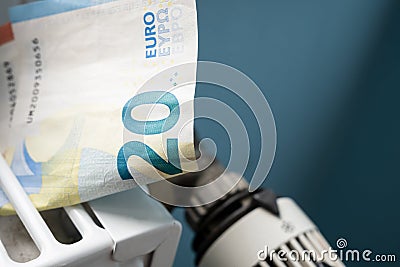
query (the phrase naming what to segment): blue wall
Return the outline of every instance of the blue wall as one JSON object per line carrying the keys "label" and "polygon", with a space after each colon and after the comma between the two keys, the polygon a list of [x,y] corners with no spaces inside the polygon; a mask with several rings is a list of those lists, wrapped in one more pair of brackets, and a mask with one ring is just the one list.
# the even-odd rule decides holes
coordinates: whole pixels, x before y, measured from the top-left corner
{"label": "blue wall", "polygon": [[[199,29],[199,59],[223,62],[237,68],[251,77],[260,87],[267,98],[275,115],[278,135],[277,153],[273,167],[264,186],[273,188],[277,193],[293,197],[306,211],[333,245],[340,236],[348,240],[349,248],[370,249],[377,253],[396,253],[400,258],[400,231],[397,226],[400,218],[397,195],[399,191],[399,146],[400,54],[400,2],[383,0],[287,1],[204,1],[198,0]],[[259,138],[257,134],[255,122],[247,108],[237,99],[219,88],[201,85],[197,89],[197,96],[212,96],[220,99],[234,107],[245,117],[248,129],[254,129],[252,140],[253,156],[246,174],[249,178],[257,162]],[[212,137],[218,144],[220,161],[227,163],[229,146],[219,127],[204,127],[207,122],[198,122],[197,129],[201,137]],[[190,245],[193,235],[186,224],[175,267],[192,266],[193,260]],[[174,214],[182,220],[183,210],[177,210]],[[361,263],[347,263],[348,266],[365,266]]]}

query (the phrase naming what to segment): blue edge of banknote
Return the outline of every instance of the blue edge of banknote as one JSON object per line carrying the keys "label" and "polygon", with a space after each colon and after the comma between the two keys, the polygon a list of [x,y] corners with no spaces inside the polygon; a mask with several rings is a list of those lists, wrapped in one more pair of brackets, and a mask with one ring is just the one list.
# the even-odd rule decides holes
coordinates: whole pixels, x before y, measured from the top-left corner
{"label": "blue edge of banknote", "polygon": [[16,23],[52,15],[84,8],[97,5],[103,3],[111,2],[116,0],[45,0],[41,1],[35,2],[28,4],[11,7],[9,10],[9,15],[11,23]]}

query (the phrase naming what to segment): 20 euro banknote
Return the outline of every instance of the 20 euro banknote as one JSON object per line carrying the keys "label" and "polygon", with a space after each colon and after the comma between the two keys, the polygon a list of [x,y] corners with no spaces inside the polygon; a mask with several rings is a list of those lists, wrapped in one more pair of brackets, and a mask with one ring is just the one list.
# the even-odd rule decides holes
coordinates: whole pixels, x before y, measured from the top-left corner
{"label": "20 euro banknote", "polygon": [[[15,62],[18,87],[11,131],[4,147],[3,154],[21,183],[38,209],[49,209],[83,202],[134,187],[138,180],[147,182],[156,181],[157,175],[166,178],[183,173],[180,158],[193,157],[193,104],[187,104],[194,98],[194,84],[180,85],[180,80],[195,80],[196,69],[186,70],[184,74],[172,71],[150,83],[154,75],[172,66],[197,60],[197,18],[194,0],[152,1],[123,0],[101,1],[48,0],[11,8],[10,13],[18,56]],[[13,209],[5,197],[0,195],[0,213],[7,214]]]}

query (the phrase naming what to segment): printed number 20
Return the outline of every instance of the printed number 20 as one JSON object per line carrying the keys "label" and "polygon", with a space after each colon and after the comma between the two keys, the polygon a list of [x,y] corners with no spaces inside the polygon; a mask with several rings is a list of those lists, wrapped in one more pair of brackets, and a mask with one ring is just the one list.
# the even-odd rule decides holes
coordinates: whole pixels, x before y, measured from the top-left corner
{"label": "printed number 20", "polygon": [[[149,135],[160,134],[169,130],[177,123],[180,115],[179,102],[173,94],[162,91],[152,91],[139,94],[132,98],[123,108],[122,119],[124,125],[126,129],[133,133],[144,135]],[[155,151],[145,144],[139,141],[131,141],[125,144],[120,150],[117,157],[117,166],[120,177],[124,180],[133,179],[132,175],[130,174],[127,162],[131,156],[139,156],[160,171],[170,175],[181,173],[178,146],[178,139],[167,139],[167,156],[169,160],[168,162],[158,155]],[[165,119],[153,121],[139,121],[134,119],[131,114],[133,109],[143,104],[161,104],[167,106],[170,112],[169,116]]]}

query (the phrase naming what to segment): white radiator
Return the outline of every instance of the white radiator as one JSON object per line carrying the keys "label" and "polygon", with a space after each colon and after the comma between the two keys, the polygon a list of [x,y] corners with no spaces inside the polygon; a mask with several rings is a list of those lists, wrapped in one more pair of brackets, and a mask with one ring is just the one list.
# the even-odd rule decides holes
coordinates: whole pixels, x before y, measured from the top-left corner
{"label": "white radiator", "polygon": [[[46,213],[53,216],[44,217],[36,210],[16,178],[2,157],[0,157],[0,185],[17,212],[19,218],[15,217],[0,217],[0,231],[3,231],[0,236],[9,237],[4,240],[0,240],[0,267],[45,267],[68,266],[97,267],[167,267],[172,266],[181,232],[181,225],[167,211],[162,205],[149,197],[139,189],[135,189],[96,200],[83,205],[78,205],[64,208],[65,212],[57,210]],[[63,222],[67,219],[77,231],[80,240],[75,242],[76,236],[64,239],[74,240],[67,244],[59,242],[46,222],[43,218],[49,223]],[[27,232],[27,237],[13,231],[19,231],[18,224],[19,219],[25,227]],[[12,251],[23,248],[31,251]],[[61,218],[58,214],[64,214],[65,218]],[[28,255],[35,258],[30,260]],[[30,238],[34,241],[29,243]],[[32,249],[33,244],[36,248]]]}

